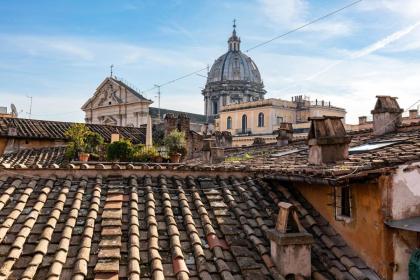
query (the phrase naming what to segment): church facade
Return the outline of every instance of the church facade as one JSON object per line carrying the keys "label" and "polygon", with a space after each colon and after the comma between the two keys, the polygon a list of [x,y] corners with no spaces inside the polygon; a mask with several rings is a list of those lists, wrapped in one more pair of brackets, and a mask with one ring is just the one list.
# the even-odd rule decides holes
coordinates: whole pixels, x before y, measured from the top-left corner
{"label": "church facade", "polygon": [[153,102],[145,97],[121,80],[114,76],[109,76],[98,86],[93,95],[82,107],[85,114],[85,123],[135,127],[139,127],[147,124],[147,120],[150,115],[153,124],[157,124],[162,123],[166,114],[172,114],[176,116],[184,114],[190,119],[191,129],[195,131],[200,131],[202,124],[206,122],[206,118],[204,115],[185,112],[161,108],[152,107],[150,106]]}
{"label": "church facade", "polygon": [[82,109],[85,113],[85,122],[87,123],[111,125],[137,127],[146,124],[149,113],[149,107],[153,102],[150,100],[145,98],[139,93],[115,77],[110,76],[103,81],[96,90],[94,94],[82,107]]}
{"label": "church facade", "polygon": [[228,51],[217,59],[212,66],[208,74],[206,86],[202,91],[204,98],[204,110],[209,122],[213,121],[224,107],[230,104],[235,104],[260,100],[264,98],[265,92],[264,87],[259,70],[253,60],[248,56],[241,52],[240,47],[241,40],[236,33],[236,25],[234,24],[232,34],[228,41]]}

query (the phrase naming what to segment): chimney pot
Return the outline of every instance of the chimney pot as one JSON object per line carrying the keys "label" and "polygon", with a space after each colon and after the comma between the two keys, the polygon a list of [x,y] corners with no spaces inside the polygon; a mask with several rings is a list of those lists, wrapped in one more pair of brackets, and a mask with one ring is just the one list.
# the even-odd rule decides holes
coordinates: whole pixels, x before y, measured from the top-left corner
{"label": "chimney pot", "polygon": [[314,241],[312,235],[307,232],[306,231],[301,224],[295,207],[291,204],[286,202],[281,202],[278,204],[279,208],[279,212],[275,229],[270,230],[266,233],[270,241],[271,257],[281,275],[300,275],[304,277],[310,278],[311,274],[311,246]]}
{"label": "chimney pot", "polygon": [[359,119],[359,125],[362,125],[367,123],[367,116],[360,116]]}
{"label": "chimney pot", "polygon": [[309,155],[308,162],[311,164],[316,164],[331,163],[348,158],[348,152],[350,139],[347,135],[343,124],[340,117],[330,116],[320,117],[310,118],[311,124],[310,130],[308,135]]}
{"label": "chimney pot", "polygon": [[111,136],[111,143],[115,142],[120,140],[120,134],[118,133],[112,133]]}
{"label": "chimney pot", "polygon": [[409,118],[412,119],[416,119],[418,115],[418,109],[411,109],[413,110],[409,110]]}
{"label": "chimney pot", "polygon": [[289,123],[283,122],[285,123],[281,123],[279,129],[277,130],[278,134],[277,138],[276,136],[278,146],[284,146],[288,145],[288,143],[292,141],[293,137],[293,128],[291,123]]}
{"label": "chimney pot", "polygon": [[374,108],[371,112],[373,116],[373,134],[379,136],[390,132],[394,132],[401,123],[403,109],[400,108],[397,101],[397,97],[385,96],[377,96],[377,100]]}

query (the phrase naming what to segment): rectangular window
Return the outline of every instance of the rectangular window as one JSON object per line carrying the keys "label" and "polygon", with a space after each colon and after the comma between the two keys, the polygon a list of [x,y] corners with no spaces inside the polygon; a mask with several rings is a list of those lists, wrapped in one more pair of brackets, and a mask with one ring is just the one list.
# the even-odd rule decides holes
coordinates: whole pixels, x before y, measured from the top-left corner
{"label": "rectangular window", "polygon": [[283,123],[283,117],[277,116],[277,125],[281,125],[279,124]]}
{"label": "rectangular window", "polygon": [[336,220],[341,220],[349,222],[351,220],[352,216],[351,190],[350,186],[343,186],[341,187],[336,187],[335,190],[335,204]]}

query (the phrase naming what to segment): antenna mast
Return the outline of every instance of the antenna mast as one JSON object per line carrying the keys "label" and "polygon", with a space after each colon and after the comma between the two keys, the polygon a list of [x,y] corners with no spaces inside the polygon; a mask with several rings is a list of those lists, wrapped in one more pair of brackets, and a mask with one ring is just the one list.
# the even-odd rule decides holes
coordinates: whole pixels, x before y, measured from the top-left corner
{"label": "antenna mast", "polygon": [[30,106],[28,114],[29,119],[31,119],[32,105],[32,101],[33,97],[32,96],[28,96],[26,97],[30,99]]}
{"label": "antenna mast", "polygon": [[160,90],[161,86],[159,85],[155,85],[157,84],[153,85],[158,89],[157,98],[158,96],[158,118],[160,123],[161,121],[161,115],[160,108],[161,110],[160,103],[161,92]]}

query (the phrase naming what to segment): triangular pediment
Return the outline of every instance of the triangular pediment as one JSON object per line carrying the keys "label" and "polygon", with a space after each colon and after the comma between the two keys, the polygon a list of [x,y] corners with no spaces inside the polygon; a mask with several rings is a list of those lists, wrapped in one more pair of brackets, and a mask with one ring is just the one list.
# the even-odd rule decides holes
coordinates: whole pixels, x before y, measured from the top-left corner
{"label": "triangular pediment", "polygon": [[123,104],[125,101],[121,96],[127,97],[131,100],[135,100],[139,102],[145,102],[150,104],[153,102],[145,98],[139,93],[134,90],[119,80],[115,78],[108,77],[99,85],[94,94],[82,107],[82,109],[116,105],[117,104]]}

